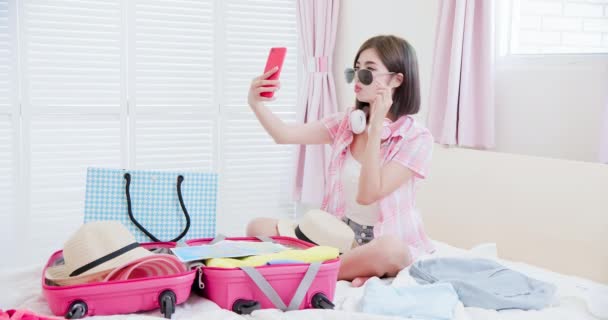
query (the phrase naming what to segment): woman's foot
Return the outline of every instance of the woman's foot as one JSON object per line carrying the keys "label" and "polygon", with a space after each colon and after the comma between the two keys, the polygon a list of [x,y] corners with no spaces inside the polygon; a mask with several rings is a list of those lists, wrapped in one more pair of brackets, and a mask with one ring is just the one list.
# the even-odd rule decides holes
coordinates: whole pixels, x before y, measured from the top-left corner
{"label": "woman's foot", "polygon": [[353,279],[351,285],[354,287],[359,287],[363,286],[363,285],[370,277],[357,277]]}

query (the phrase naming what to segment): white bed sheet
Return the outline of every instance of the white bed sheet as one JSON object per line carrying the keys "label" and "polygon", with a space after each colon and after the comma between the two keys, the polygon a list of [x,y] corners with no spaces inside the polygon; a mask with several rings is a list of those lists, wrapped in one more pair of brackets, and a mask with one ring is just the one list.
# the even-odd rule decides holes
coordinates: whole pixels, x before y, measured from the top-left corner
{"label": "white bed sheet", "polygon": [[[521,263],[507,261],[498,259],[500,263],[535,278],[555,284],[558,289],[554,306],[537,311],[512,310],[500,312],[475,308],[465,308],[461,304],[456,307],[454,320],[515,320],[532,319],[537,320],[574,319],[578,320],[597,319],[608,319],[608,286],[580,278],[567,276]],[[335,298],[336,310],[306,310],[287,312],[275,310],[259,310],[248,316],[240,316],[228,311],[220,309],[217,305],[210,301],[194,295],[185,303],[178,307],[172,319],[254,319],[267,320],[290,319],[368,319],[377,320],[398,318],[367,314],[358,312],[358,303],[363,293],[363,288],[353,288],[347,281],[340,281],[337,285]],[[18,271],[0,270],[0,309],[27,309],[40,314],[50,315],[50,311],[41,292],[40,281],[41,267],[31,267]],[[462,250],[437,241],[437,252],[424,258],[447,256],[496,258],[492,250],[475,248],[471,250]],[[389,286],[417,285],[409,275],[409,269],[405,269],[394,278],[382,280]],[[158,311],[151,311],[146,313],[95,318],[114,319],[131,319],[154,318],[162,316]]]}

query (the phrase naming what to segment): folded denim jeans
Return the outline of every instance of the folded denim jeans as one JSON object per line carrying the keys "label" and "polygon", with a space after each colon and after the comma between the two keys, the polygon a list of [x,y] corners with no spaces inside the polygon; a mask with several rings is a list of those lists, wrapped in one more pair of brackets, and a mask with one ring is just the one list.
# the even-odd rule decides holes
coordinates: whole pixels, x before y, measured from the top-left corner
{"label": "folded denim jeans", "polygon": [[503,266],[494,261],[485,259],[447,258],[439,258],[419,261],[410,266],[410,274],[419,284],[449,283],[453,286],[465,307],[474,307],[497,310],[514,309],[528,310],[533,309],[541,309],[551,304],[554,300],[556,289],[554,285],[537,280]]}

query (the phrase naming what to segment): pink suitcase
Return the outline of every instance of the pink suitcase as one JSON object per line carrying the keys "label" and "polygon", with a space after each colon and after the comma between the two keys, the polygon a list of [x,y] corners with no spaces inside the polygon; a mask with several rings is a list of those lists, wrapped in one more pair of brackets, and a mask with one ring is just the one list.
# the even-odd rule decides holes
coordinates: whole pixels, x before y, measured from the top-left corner
{"label": "pink suitcase", "polygon": [[[152,310],[158,308],[167,319],[174,313],[175,306],[186,301],[190,294],[197,271],[192,270],[175,275],[150,278],[66,286],[55,286],[47,284],[44,274],[47,268],[53,265],[58,259],[62,258],[62,251],[58,251],[52,255],[42,273],[42,289],[50,308],[55,315],[64,316],[68,319],[77,319],[86,316],[124,314]],[[147,243],[141,245],[145,248],[170,248],[175,247],[175,243]]]}
{"label": "pink suitcase", "polygon": [[[222,308],[230,310],[240,314],[248,314],[257,309],[276,308],[286,311],[311,308],[330,309],[334,308],[333,301],[340,262],[339,258],[321,263],[311,264],[304,263],[261,266],[253,268],[221,268],[201,266],[202,274],[199,281],[199,289],[195,284],[194,289],[197,293],[213,301]],[[314,245],[298,239],[287,237],[273,237],[265,239],[284,245],[299,248],[308,248]],[[186,241],[188,245],[192,246],[209,244],[213,239],[197,239]],[[265,240],[251,237],[227,238],[227,240],[242,241],[260,241]]]}

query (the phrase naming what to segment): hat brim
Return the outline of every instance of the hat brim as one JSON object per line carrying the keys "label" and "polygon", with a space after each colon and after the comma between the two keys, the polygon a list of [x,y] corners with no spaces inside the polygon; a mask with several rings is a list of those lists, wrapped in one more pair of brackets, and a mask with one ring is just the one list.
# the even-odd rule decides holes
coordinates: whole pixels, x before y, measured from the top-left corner
{"label": "hat brim", "polygon": [[104,281],[125,280],[131,279],[131,275],[134,271],[139,269],[140,272],[135,272],[138,274],[133,278],[168,276],[185,272],[188,271],[186,267],[176,256],[169,254],[156,254],[141,258],[119,267],[113,269],[110,273],[105,276]]}
{"label": "hat brim", "polygon": [[297,222],[294,221],[289,219],[279,219],[278,223],[277,224],[277,229],[280,236],[282,236],[296,238],[295,230],[297,226]]}
{"label": "hat brim", "polygon": [[66,265],[60,265],[48,267],[45,272],[45,278],[60,285],[69,285],[86,283],[95,280],[99,278],[103,279],[104,275],[110,272],[116,268],[121,267],[134,261],[155,254],[141,247],[138,247],[117,257],[101,264],[77,276],[70,277],[70,274],[76,269],[72,266]]}

